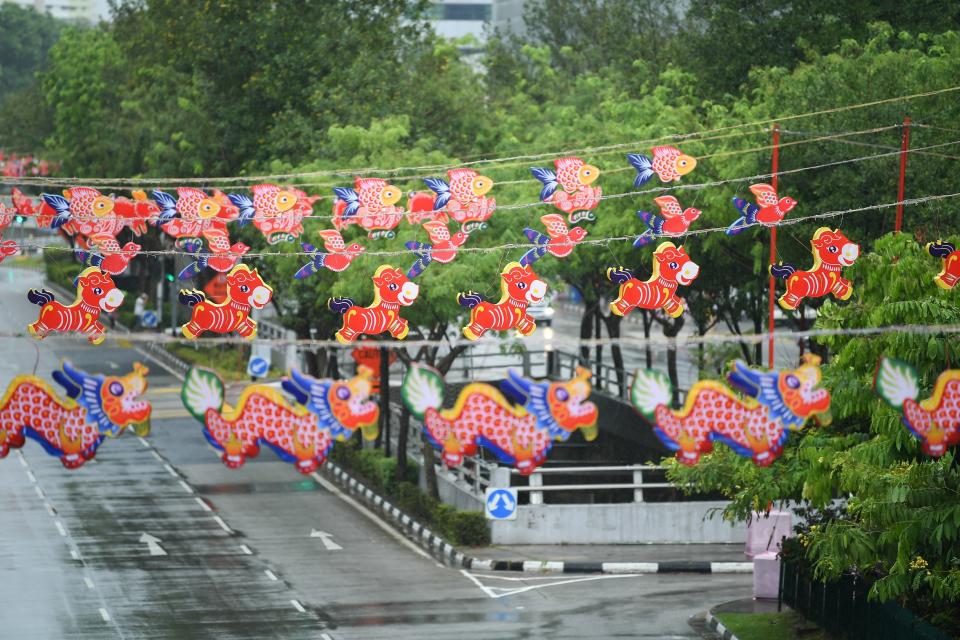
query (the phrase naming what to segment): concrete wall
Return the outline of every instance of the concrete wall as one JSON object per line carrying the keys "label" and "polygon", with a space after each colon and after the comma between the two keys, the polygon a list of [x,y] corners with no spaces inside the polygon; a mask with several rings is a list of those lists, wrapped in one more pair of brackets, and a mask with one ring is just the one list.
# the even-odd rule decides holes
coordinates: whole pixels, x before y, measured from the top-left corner
{"label": "concrete wall", "polygon": [[746,524],[732,525],[721,520],[718,514],[708,519],[708,510],[725,507],[726,502],[704,502],[636,503],[577,505],[524,505],[519,507],[516,521],[492,521],[492,540],[494,544],[629,544],[652,543],[742,543],[746,541]]}
{"label": "concrete wall", "polygon": [[[484,511],[483,497],[475,494],[468,485],[458,480],[453,472],[437,472],[437,481],[438,491],[441,502],[452,505],[461,510],[472,511]],[[421,466],[419,482],[421,489],[426,490],[425,471]]]}

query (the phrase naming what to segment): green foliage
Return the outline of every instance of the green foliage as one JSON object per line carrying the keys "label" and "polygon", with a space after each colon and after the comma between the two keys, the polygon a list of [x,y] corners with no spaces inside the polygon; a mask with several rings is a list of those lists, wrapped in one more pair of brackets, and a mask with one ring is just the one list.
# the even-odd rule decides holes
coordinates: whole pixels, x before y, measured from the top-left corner
{"label": "green foliage", "polygon": [[386,497],[405,513],[429,527],[453,544],[469,546],[482,546],[490,543],[489,527],[483,513],[460,511],[452,506],[443,504],[428,495],[417,487],[419,469],[412,461],[408,461],[407,478],[401,481],[396,480],[396,458],[386,458],[381,450],[369,448],[359,449],[342,445],[334,448],[330,459],[346,468],[372,488]]}
{"label": "green foliage", "polygon": [[757,613],[721,612],[717,614],[717,618],[740,640],[767,640],[774,637],[780,640],[826,640],[830,637],[795,611],[788,610],[783,612]]}
{"label": "green foliage", "polygon": [[58,39],[63,23],[44,13],[9,2],[2,2],[0,6],[0,32],[3,36],[0,40],[0,103],[8,94],[28,88],[34,81],[33,74],[42,67],[48,50]]}

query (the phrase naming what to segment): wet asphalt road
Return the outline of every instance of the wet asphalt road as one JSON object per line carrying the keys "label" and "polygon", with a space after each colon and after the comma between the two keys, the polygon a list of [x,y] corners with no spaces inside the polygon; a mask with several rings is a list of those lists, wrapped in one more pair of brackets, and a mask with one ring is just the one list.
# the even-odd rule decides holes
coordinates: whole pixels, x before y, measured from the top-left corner
{"label": "wet asphalt road", "polygon": [[[515,574],[471,574],[439,565],[372,521],[317,477],[303,476],[267,451],[238,471],[224,467],[179,403],[179,380],[131,347],[0,338],[0,384],[4,388],[15,374],[36,371],[45,379],[63,356],[89,371],[123,375],[137,359],[148,363],[155,416],[151,436],[142,440],[131,434],[103,443],[94,462],[69,472],[32,441],[0,462],[0,633],[1,639],[212,638],[370,639],[383,638],[697,638],[686,619],[713,604],[750,595],[750,575],[678,576],[519,576]],[[25,302],[25,289],[41,284],[36,274],[0,267],[0,331],[18,330],[35,318],[37,308]],[[314,529],[329,536],[310,537]]]}

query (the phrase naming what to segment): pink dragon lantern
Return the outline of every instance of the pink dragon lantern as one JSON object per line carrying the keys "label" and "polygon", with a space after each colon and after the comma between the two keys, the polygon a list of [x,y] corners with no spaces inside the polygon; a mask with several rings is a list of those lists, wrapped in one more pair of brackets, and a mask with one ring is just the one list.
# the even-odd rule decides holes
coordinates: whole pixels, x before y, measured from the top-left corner
{"label": "pink dragon lantern", "polygon": [[247,459],[258,456],[262,444],[268,446],[284,461],[293,464],[300,473],[309,474],[323,464],[338,437],[342,439],[360,428],[366,437],[376,437],[376,426],[379,415],[378,406],[369,400],[370,384],[368,371],[352,379],[343,381],[315,380],[297,374],[290,388],[293,396],[303,402],[291,403],[276,388],[266,385],[250,385],[245,388],[234,406],[225,403],[225,390],[223,382],[213,371],[193,366],[188,372],[181,391],[181,398],[188,412],[204,425],[203,433],[212,446],[222,452],[222,460],[229,468],[239,468]]}
{"label": "pink dragon lantern", "polygon": [[284,189],[274,184],[259,184],[252,187],[252,199],[244,194],[229,194],[228,198],[239,211],[239,223],[241,227],[251,221],[264,236],[268,244],[272,245],[277,243],[295,241],[303,232],[302,219],[312,214],[313,204],[320,196],[307,196],[305,192],[298,189],[288,188]]}
{"label": "pink dragon lantern", "polygon": [[588,164],[578,157],[564,157],[554,160],[555,169],[532,167],[531,174],[543,184],[540,194],[540,201],[549,202],[568,215],[569,222],[574,223],[583,220],[596,220],[595,216],[592,212],[598,205],[602,197],[602,188],[592,186],[601,173],[596,166]]}
{"label": "pink dragon lantern", "polygon": [[261,309],[269,303],[273,294],[272,288],[264,282],[257,269],[252,269],[243,263],[235,267],[226,275],[227,289],[227,297],[222,303],[215,303],[208,300],[203,292],[196,290],[180,290],[179,295],[179,302],[191,308],[191,318],[189,322],[181,326],[181,331],[188,339],[195,339],[207,331],[221,334],[235,332],[245,339],[254,339],[257,331],[257,323],[249,317],[251,309]]}
{"label": "pink dragon lantern", "polygon": [[432,211],[444,211],[450,217],[461,225],[461,231],[466,234],[486,228],[486,222],[496,210],[495,198],[487,196],[494,184],[492,179],[468,168],[459,168],[447,171],[448,181],[438,178],[427,178],[423,181],[436,195],[432,204]]}
{"label": "pink dragon lantern", "polygon": [[333,223],[337,230],[356,223],[366,231],[371,239],[396,237],[394,230],[404,218],[405,210],[395,205],[402,198],[402,192],[396,187],[379,178],[364,178],[356,177],[354,188],[336,187],[332,189],[337,197],[333,206]]}
{"label": "pink dragon lantern", "polygon": [[822,425],[830,424],[830,393],[819,387],[821,376],[818,357],[807,354],[804,364],[796,369],[780,371],[763,371],[749,367],[742,361],[735,361],[727,380],[745,396],[740,397],[724,384],[716,381],[698,381],[688,392],[684,406],[680,411],[671,409],[672,386],[668,378],[660,372],[649,370],[637,371],[631,390],[631,402],[636,410],[654,425],[654,431],[667,448],[676,452],[677,458],[682,464],[693,465],[713,449],[714,442],[723,442],[741,456],[751,458],[757,466],[768,466],[780,456],[791,430],[800,430],[811,416]]}
{"label": "pink dragon lantern", "polygon": [[906,362],[884,356],[879,363],[874,383],[875,390],[886,403],[902,413],[901,420],[907,428],[921,443],[921,449],[927,456],[942,457],[950,447],[960,443],[960,377],[960,370],[947,370],[940,373],[934,385],[933,392],[929,398],[920,400],[920,378],[915,368]]}
{"label": "pink dragon lantern", "polygon": [[799,271],[791,264],[770,265],[769,270],[771,276],[786,281],[786,292],[777,300],[781,307],[787,310],[795,310],[806,297],[821,297],[831,294],[839,300],[848,300],[853,292],[853,284],[842,276],[843,268],[853,265],[860,253],[860,247],[849,240],[839,229],[833,231],[825,226],[815,230],[811,243],[814,260],[814,266],[808,271]]}
{"label": "pink dragon lantern", "polygon": [[452,409],[443,409],[444,379],[436,369],[420,364],[411,364],[401,386],[401,397],[412,414],[423,423],[424,432],[433,446],[442,452],[442,459],[447,466],[454,467],[461,464],[465,456],[474,456],[481,445],[487,448],[503,462],[514,466],[522,475],[528,475],[544,463],[554,442],[567,440],[574,431],[580,430],[588,442],[597,437],[598,408],[588,400],[591,392],[590,372],[579,368],[574,379],[561,382],[535,382],[511,370],[503,386],[517,403],[511,403],[502,392],[492,385],[483,383],[470,383],[461,390]]}
{"label": "pink dragon lantern", "polygon": [[789,196],[779,197],[772,185],[766,184],[755,184],[750,186],[750,191],[756,196],[756,205],[736,196],[733,200],[734,206],[741,215],[726,230],[726,235],[737,235],[752,225],[760,224],[769,228],[778,225],[789,212],[796,207],[797,201]]}
{"label": "pink dragon lantern", "polygon": [[91,344],[98,345],[104,341],[105,326],[98,321],[101,312],[113,312],[123,303],[124,295],[116,286],[111,276],[96,267],[88,267],[76,277],[77,297],[73,303],[66,305],[56,301],[54,294],[43,289],[32,289],[28,291],[27,298],[31,303],[41,306],[38,320],[28,326],[29,332],[38,339],[42,339],[52,332],[78,332],[86,335]]}
{"label": "pink dragon lantern", "polygon": [[6,457],[11,449],[20,449],[28,437],[36,441],[51,455],[59,458],[64,467],[74,470],[93,458],[106,437],[117,437],[129,426],[137,435],[145,436],[149,433],[150,403],[140,399],[146,391],[148,369],[135,362],[133,372],[121,377],[88,374],[64,360],[61,369],[53,372],[53,379],[64,387],[67,397],[63,398],[42,379],[29,374],[14,377],[0,401],[0,458]]}
{"label": "pink dragon lantern", "polygon": [[504,267],[501,273],[501,299],[496,303],[485,301],[479,293],[471,291],[458,294],[457,299],[460,306],[470,309],[470,321],[462,330],[464,336],[471,340],[478,340],[488,331],[501,331],[516,329],[522,337],[531,335],[536,329],[535,319],[527,312],[528,305],[542,302],[547,292],[547,284],[534,272],[529,263],[511,262]]}
{"label": "pink dragon lantern", "polygon": [[934,257],[940,258],[944,261],[941,271],[934,277],[934,281],[938,287],[945,289],[951,289],[955,287],[960,278],[960,254],[952,243],[939,241],[934,243],[928,243],[926,247],[929,254]]}
{"label": "pink dragon lantern", "polygon": [[387,265],[380,265],[372,278],[374,287],[374,300],[368,307],[357,306],[351,298],[337,297],[328,300],[328,308],[344,316],[341,329],[336,332],[335,336],[338,341],[345,344],[353,342],[360,335],[376,335],[387,331],[394,339],[404,340],[410,331],[408,321],[400,316],[402,308],[413,304],[419,294],[419,286],[411,281],[400,269]]}
{"label": "pink dragon lantern", "polygon": [[611,312],[620,316],[626,315],[635,308],[662,309],[669,316],[675,318],[681,316],[684,310],[684,301],[675,294],[678,286],[689,286],[699,275],[699,266],[691,260],[683,247],[677,247],[671,242],[662,242],[653,253],[653,273],[647,281],[641,281],[635,278],[630,270],[623,268],[608,268],[606,276],[613,283],[619,285],[618,297],[610,305]]}

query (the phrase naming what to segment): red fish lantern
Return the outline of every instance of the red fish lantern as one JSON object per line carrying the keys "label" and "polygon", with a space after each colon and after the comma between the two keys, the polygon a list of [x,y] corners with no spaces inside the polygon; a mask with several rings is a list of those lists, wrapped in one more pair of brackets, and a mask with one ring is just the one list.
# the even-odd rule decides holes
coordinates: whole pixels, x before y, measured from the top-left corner
{"label": "red fish lantern", "polygon": [[645,211],[638,211],[637,215],[648,228],[634,240],[633,247],[639,248],[651,243],[658,237],[678,237],[686,233],[693,222],[698,219],[702,212],[698,209],[691,207],[684,209],[675,196],[661,196],[654,199],[661,209],[661,215],[657,216]]}
{"label": "red fish lantern", "polygon": [[[88,248],[101,252],[105,256],[125,254],[132,257],[130,243],[124,247],[119,246],[116,236],[128,226],[137,237],[147,230],[147,220],[158,216],[159,210],[155,203],[148,200],[143,192],[134,192],[134,200],[104,196],[98,190],[87,187],[75,187],[64,191],[62,196],[54,194],[42,194],[44,205],[40,214],[44,222],[51,217],[49,225],[77,238],[78,243],[83,250]],[[120,273],[127,267],[125,262],[122,267],[114,266],[111,273]]]}
{"label": "red fish lantern", "polygon": [[153,194],[160,210],[158,215],[160,228],[176,240],[176,246],[188,252],[199,251],[202,246],[201,238],[205,238],[209,243],[213,253],[226,253],[232,250],[225,222],[238,218],[238,211],[226,195],[216,190],[212,197],[200,189],[192,187],[178,187],[176,198],[166,192],[155,190]]}
{"label": "red fish lantern", "polygon": [[606,274],[608,279],[619,286],[618,298],[610,304],[611,312],[622,317],[636,308],[653,309],[662,309],[671,317],[676,318],[681,316],[684,310],[684,301],[675,294],[678,286],[688,286],[698,277],[700,267],[690,259],[683,247],[677,247],[671,242],[662,242],[653,254],[653,273],[647,281],[640,281],[634,277],[631,271],[622,267],[608,269]]}
{"label": "red fish lantern", "polygon": [[573,432],[580,430],[587,442],[596,438],[598,413],[596,405],[588,401],[591,392],[590,371],[580,368],[573,380],[554,382],[535,382],[511,370],[504,384],[517,400],[516,404],[510,402],[502,392],[491,384],[472,383],[462,389],[452,408],[443,410],[445,382],[438,370],[419,364],[411,364],[401,386],[401,397],[412,414],[423,422],[424,431],[432,445],[441,452],[444,463],[451,468],[460,465],[465,457],[475,455],[480,446],[487,448],[503,462],[512,465],[523,475],[529,475],[545,462],[554,441],[566,441]]}
{"label": "red fish lantern", "polygon": [[799,271],[792,265],[787,264],[771,265],[768,270],[772,276],[786,281],[787,290],[778,300],[781,307],[787,310],[795,310],[806,297],[821,297],[831,294],[839,300],[848,300],[853,292],[853,284],[842,276],[843,268],[852,265],[859,255],[860,247],[848,239],[839,229],[833,230],[826,227],[821,227],[815,231],[811,242],[814,264],[810,271]]}
{"label": "red fish lantern", "polygon": [[583,220],[595,220],[595,216],[592,212],[598,205],[602,197],[602,188],[592,186],[601,173],[596,166],[588,164],[578,157],[564,157],[554,160],[555,170],[533,167],[531,172],[535,178],[541,182],[540,201],[549,202],[568,215],[569,222],[574,223]]}
{"label": "red fish lantern", "polygon": [[59,458],[64,467],[75,470],[94,457],[99,447],[107,437],[117,437],[130,426],[138,436],[146,436],[150,429],[151,404],[141,399],[146,390],[148,369],[137,362],[132,372],[123,377],[88,374],[65,360],[52,377],[66,390],[67,397],[63,398],[43,380],[33,375],[23,375],[13,378],[0,402],[0,458],[6,457],[11,449],[20,449],[28,437],[40,443],[46,452]]}
{"label": "red fish lantern", "polygon": [[355,242],[347,245],[340,233],[335,230],[325,229],[318,232],[323,240],[325,252],[320,252],[311,244],[306,243],[302,244],[303,250],[311,255],[311,261],[299,269],[295,275],[295,279],[304,279],[325,268],[338,273],[347,269],[356,257],[363,253],[366,249],[360,244]]}
{"label": "red fish lantern", "polygon": [[638,171],[634,181],[634,187],[638,188],[647,182],[655,175],[664,183],[674,182],[691,172],[697,166],[697,160],[693,157],[683,153],[677,148],[670,146],[657,146],[652,149],[651,157],[640,154],[627,154],[628,162]]}
{"label": "red fish lantern", "polygon": [[252,186],[253,199],[243,194],[229,194],[228,198],[239,211],[239,224],[242,226],[252,221],[254,225],[264,236],[268,244],[272,245],[281,242],[296,240],[303,232],[302,222],[303,218],[312,214],[313,204],[320,196],[308,196],[301,190],[290,188],[282,188],[274,184],[260,184]]}
{"label": "red fish lantern", "polygon": [[379,178],[364,178],[356,177],[355,188],[337,187],[333,189],[337,197],[333,206],[333,225],[340,229],[352,224],[357,224],[367,231],[370,239],[395,237],[394,229],[399,225],[405,214],[404,210],[395,204],[402,198],[402,192],[396,187]]}
{"label": "red fish lantern", "polygon": [[803,365],[794,370],[766,371],[752,368],[739,360],[734,363],[727,380],[745,396],[740,396],[720,382],[707,380],[695,383],[689,391],[683,408],[678,411],[671,409],[672,386],[668,378],[660,372],[649,370],[637,371],[631,389],[631,402],[636,410],[654,425],[654,432],[667,448],[676,452],[677,458],[682,464],[695,465],[703,455],[712,452],[715,441],[726,444],[740,456],[751,458],[756,466],[768,466],[780,456],[791,430],[801,430],[809,417],[815,417],[822,426],[830,423],[830,393],[819,387],[821,376],[818,357],[808,354]]}
{"label": "red fish lantern", "polygon": [[536,330],[536,321],[527,311],[528,305],[542,302],[547,292],[547,284],[537,276],[529,264],[511,262],[504,267],[501,273],[501,299],[495,303],[487,301],[478,293],[470,291],[458,294],[457,300],[460,305],[470,310],[470,321],[462,330],[465,337],[471,340],[478,340],[488,331],[501,331],[515,329],[523,336],[530,336]]}
{"label": "red fish lantern", "polygon": [[875,390],[886,403],[902,412],[901,421],[922,444],[921,448],[924,453],[933,457],[942,457],[950,447],[960,443],[960,370],[946,370],[939,375],[935,383],[932,395],[926,399],[918,401],[920,393],[920,378],[915,368],[908,363],[884,356],[879,363],[874,383]]}
{"label": "red fish lantern", "polygon": [[581,227],[569,228],[563,217],[557,214],[542,215],[540,219],[547,232],[546,236],[531,228],[525,228],[524,233],[530,242],[537,246],[528,251],[521,263],[530,263],[542,257],[548,253],[554,257],[561,258],[569,256],[573,250],[588,234],[587,230]]}
{"label": "red fish lantern", "polygon": [[768,227],[776,226],[797,205],[797,201],[789,196],[779,197],[776,190],[770,184],[756,184],[750,186],[750,191],[756,196],[756,205],[741,198],[733,197],[733,205],[741,215],[727,228],[726,235],[736,235],[752,225],[758,224]]}
{"label": "red fish lantern", "polygon": [[407,210],[405,215],[407,222],[411,225],[418,225],[426,222],[437,221],[446,223],[450,218],[443,210],[438,211],[434,210],[434,204],[436,200],[436,195],[432,192],[410,192],[408,195],[408,201]]}
{"label": "red fish lantern", "polygon": [[403,307],[412,305],[419,294],[419,286],[409,280],[401,270],[388,265],[381,265],[376,271],[372,279],[374,287],[374,300],[368,307],[358,307],[351,298],[337,297],[328,300],[328,308],[344,316],[341,329],[336,332],[335,337],[340,343],[351,343],[360,335],[375,335],[386,332],[398,340],[404,340],[409,332],[409,323],[399,315]]}
{"label": "red fish lantern", "polygon": [[76,279],[77,297],[73,303],[66,305],[56,301],[54,294],[43,289],[30,289],[26,297],[31,303],[41,306],[38,320],[27,327],[30,333],[38,339],[42,339],[51,332],[77,332],[86,335],[92,344],[97,345],[104,341],[105,326],[98,321],[101,312],[113,312],[123,303],[124,295],[116,286],[110,275],[95,267],[87,267]]}
{"label": "red fish lantern", "polygon": [[461,224],[461,231],[468,234],[486,227],[485,223],[492,215],[496,208],[495,198],[487,196],[494,184],[492,179],[468,168],[460,168],[447,171],[448,181],[438,178],[428,178],[423,181],[436,195],[432,207],[434,211],[444,211],[454,220]]}
{"label": "red fish lantern", "polygon": [[934,281],[938,287],[945,289],[952,289],[960,279],[960,252],[958,252],[953,244],[945,242],[940,241],[933,243],[928,243],[926,247],[931,256],[943,259],[943,265],[941,271],[934,277]]}
{"label": "red fish lantern", "polygon": [[227,289],[227,297],[222,303],[215,303],[208,300],[203,292],[196,290],[180,290],[179,301],[191,309],[191,318],[189,322],[181,326],[181,331],[186,338],[195,339],[207,331],[223,334],[236,331],[242,338],[253,339],[257,332],[257,323],[248,317],[252,309],[262,309],[271,301],[273,292],[272,288],[264,282],[257,270],[241,263],[235,267],[226,275]]}
{"label": "red fish lantern", "polygon": [[6,258],[18,254],[20,249],[16,242],[12,240],[2,241],[2,235],[0,235],[0,263]]}
{"label": "red fish lantern", "polygon": [[337,438],[345,439],[359,427],[368,439],[376,438],[379,412],[377,404],[368,400],[370,391],[369,374],[366,370],[353,379],[344,381],[316,380],[295,372],[291,372],[292,380],[284,381],[283,387],[298,401],[292,404],[276,388],[266,385],[251,385],[245,388],[234,406],[225,403],[225,388],[223,382],[215,372],[199,367],[192,367],[185,378],[181,393],[184,406],[204,427],[203,433],[209,442],[221,452],[224,465],[237,469],[249,458],[255,457],[264,443],[284,461],[293,464],[299,473],[310,474],[324,463]]}

